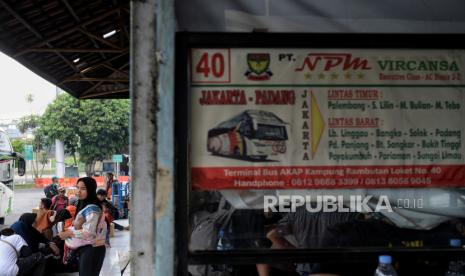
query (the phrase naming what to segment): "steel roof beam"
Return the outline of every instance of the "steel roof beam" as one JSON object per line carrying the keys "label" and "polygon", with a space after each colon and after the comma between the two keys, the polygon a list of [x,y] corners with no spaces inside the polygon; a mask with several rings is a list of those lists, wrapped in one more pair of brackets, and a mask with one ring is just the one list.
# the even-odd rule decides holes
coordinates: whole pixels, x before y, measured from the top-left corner
{"label": "steel roof beam", "polygon": [[28,52],[61,52],[82,53],[120,53],[126,51],[123,49],[106,49],[86,48],[31,48],[26,50]]}
{"label": "steel roof beam", "polygon": [[[122,13],[123,12],[119,11],[119,18],[118,23],[121,30],[119,31],[123,33],[123,34],[126,39],[126,41],[129,41],[129,35],[128,31],[125,26],[122,15]],[[124,42],[121,35],[120,40],[121,47],[123,47],[124,43]]]}
{"label": "steel roof beam", "polygon": [[129,82],[129,77],[128,79],[122,78],[96,78],[84,77],[80,77],[82,78],[68,79],[66,80],[61,83],[70,82]]}
{"label": "steel roof beam", "polygon": [[[69,3],[67,0],[62,0],[63,3],[67,9],[73,17],[75,19],[76,23],[80,23],[81,21],[79,17],[76,13],[73,8]],[[98,44],[94,39],[90,38],[89,39],[96,48],[100,48]],[[104,59],[106,59],[106,56],[102,53],[100,53],[100,56]],[[84,26],[81,29],[85,31],[86,30]]]}
{"label": "steel roof beam", "polygon": [[[79,31],[79,29],[88,25],[101,20],[118,11],[122,8],[123,8],[128,5],[120,5],[98,16],[83,22],[70,28],[50,37],[46,38],[39,42],[32,45],[31,45],[26,49],[21,50],[11,56],[15,57],[19,56],[27,52],[29,48],[35,48],[40,47],[47,44],[48,43],[56,40],[63,37],[64,36],[74,32]],[[0,3],[6,5],[3,0],[0,0]]]}
{"label": "steel roof beam", "polygon": [[113,91],[100,92],[93,94],[82,96],[79,97],[79,99],[85,99],[92,98],[100,96],[115,94],[124,93],[129,91],[128,87],[127,89],[111,90]]}
{"label": "steel roof beam", "polygon": [[101,66],[103,66],[103,64],[109,64],[109,62],[122,57],[128,53],[128,49],[124,49],[122,53],[111,58],[105,61],[94,64],[82,70],[81,70],[80,74],[74,74],[70,76],[68,76],[62,79],[59,83],[60,84],[64,83],[68,79],[69,79],[81,76],[79,75],[82,74],[87,73],[91,71],[92,71]]}
{"label": "steel roof beam", "polygon": [[[82,98],[82,96],[86,96],[87,97],[86,95],[88,94],[98,87],[104,83],[104,81],[102,81],[98,82],[99,83],[93,85],[93,86],[82,93],[81,92],[81,97],[79,98]],[[118,69],[119,70],[120,70],[126,66],[129,62],[125,64]],[[112,73],[110,76],[113,75]],[[91,97],[90,95],[89,97]]]}
{"label": "steel roof beam", "polygon": [[[45,38],[30,24],[20,15],[8,4],[3,0],[0,0],[0,4],[2,4],[4,8],[20,22],[28,29],[37,37],[41,39]],[[78,69],[65,57],[58,52],[56,51],[50,51],[53,52],[57,55],[76,72],[78,72]],[[49,42],[45,42],[41,45],[46,45],[51,48],[53,47]],[[14,58],[17,55],[13,55]]]}
{"label": "steel roof beam", "polygon": [[[117,49],[121,49],[121,48],[114,44],[108,41],[102,37],[100,37],[96,35],[91,33],[83,28],[82,28],[78,30],[87,36],[98,41],[111,47]],[[101,48],[97,45],[93,45],[96,46],[97,48]]]}
{"label": "steel roof beam", "polygon": [[107,64],[103,64],[102,66],[107,68],[113,71],[124,75],[129,76],[129,73],[127,72],[122,71],[111,66]]}

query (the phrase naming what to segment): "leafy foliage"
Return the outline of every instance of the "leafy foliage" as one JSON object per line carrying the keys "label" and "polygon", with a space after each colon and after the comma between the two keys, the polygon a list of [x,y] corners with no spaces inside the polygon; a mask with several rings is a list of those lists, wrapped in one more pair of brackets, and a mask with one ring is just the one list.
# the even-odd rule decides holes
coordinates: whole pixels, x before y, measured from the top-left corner
{"label": "leafy foliage", "polygon": [[78,131],[82,121],[82,111],[80,108],[80,104],[78,100],[66,94],[60,94],[55,101],[49,104],[45,112],[42,116],[40,122],[40,131],[46,138],[49,144],[53,144],[56,139],[63,141],[65,147],[65,151],[74,156],[79,147],[79,135]]}
{"label": "leafy foliage", "polygon": [[28,129],[32,129],[30,130],[36,129],[39,125],[40,116],[32,114],[31,115],[27,115],[19,119],[19,121],[17,124],[17,126],[21,133],[23,133],[27,132]]}
{"label": "leafy foliage", "polygon": [[[34,162],[32,162],[32,171],[35,178],[41,177],[43,173],[44,168],[48,161],[48,153],[50,150],[50,145],[46,139],[45,135],[41,130],[39,126],[41,117],[37,115],[31,114],[32,115],[27,115],[19,119],[17,126],[21,133],[24,133],[31,129],[34,136],[33,140],[29,139],[23,141],[18,139],[14,141],[13,146],[16,152],[23,152],[25,144],[33,146],[34,152]],[[43,167],[40,169],[40,165]],[[15,146],[15,142],[16,144],[16,149]]]}
{"label": "leafy foliage", "polygon": [[128,151],[129,137],[129,101],[125,100],[88,100],[81,103],[81,108],[85,114],[79,131],[80,137],[80,147],[79,152],[81,160],[89,165],[92,161],[109,159],[112,154],[120,153]]}
{"label": "leafy foliage", "polygon": [[25,95],[25,99],[27,103],[31,104],[34,100],[34,95],[32,93],[28,93]]}
{"label": "leafy foliage", "polygon": [[24,152],[24,148],[25,144],[23,140],[19,139],[12,139],[11,142],[13,149],[15,152],[22,153]]}
{"label": "leafy foliage", "polygon": [[40,131],[44,133],[50,143],[57,139],[64,142],[66,152],[70,153],[74,156],[79,153],[80,160],[86,164],[87,172],[90,173],[90,167],[95,161],[109,159],[112,154],[127,152],[129,141],[129,100],[78,100],[67,94],[61,94],[53,103],[49,105],[40,122]]}

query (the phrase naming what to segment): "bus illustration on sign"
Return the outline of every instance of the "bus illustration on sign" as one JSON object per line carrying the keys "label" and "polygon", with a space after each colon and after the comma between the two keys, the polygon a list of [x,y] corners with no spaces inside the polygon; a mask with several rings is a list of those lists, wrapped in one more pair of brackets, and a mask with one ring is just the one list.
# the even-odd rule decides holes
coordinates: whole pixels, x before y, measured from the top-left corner
{"label": "bus illustration on sign", "polygon": [[207,150],[215,155],[230,156],[247,160],[265,160],[268,156],[282,154],[286,153],[286,142],[288,138],[286,127],[287,123],[271,112],[258,110],[247,110],[220,124],[208,131]]}

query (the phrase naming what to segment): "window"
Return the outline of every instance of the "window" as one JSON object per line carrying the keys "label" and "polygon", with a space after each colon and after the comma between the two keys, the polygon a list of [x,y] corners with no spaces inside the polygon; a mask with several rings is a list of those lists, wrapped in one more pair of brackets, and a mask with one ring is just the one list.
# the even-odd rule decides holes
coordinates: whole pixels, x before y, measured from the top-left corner
{"label": "window", "polygon": [[7,152],[11,152],[12,150],[10,142],[8,136],[4,133],[0,132],[0,151]]}
{"label": "window", "polygon": [[287,134],[285,126],[268,125],[264,124],[257,124],[257,129],[255,134],[255,138],[261,140],[287,140]]}
{"label": "window", "polygon": [[[462,190],[465,185],[462,108],[465,108],[463,81],[457,74],[462,74],[465,57],[465,44],[454,50],[447,49],[451,40],[441,40],[444,44],[436,49],[428,44],[432,36],[410,38],[393,36],[362,38],[355,44],[341,41],[337,34],[319,37],[269,34],[256,41],[253,35],[229,35],[219,41],[216,37],[188,35],[182,45],[194,81],[177,87],[177,101],[190,105],[179,109],[178,121],[191,122],[178,124],[178,133],[185,133],[180,139],[189,146],[180,152],[181,175],[178,182],[186,187],[188,202],[183,217],[190,222],[184,237],[188,240],[187,257],[190,264],[238,263],[242,264],[283,263],[285,259],[297,265],[293,271],[331,273],[358,275],[348,261],[360,262],[373,275],[378,254],[388,251],[394,254],[424,254],[412,263],[400,257],[402,273],[410,275],[413,266],[429,275],[440,275],[454,251],[453,240],[465,240],[465,195]],[[226,154],[209,153],[205,140],[207,133],[221,122],[223,126],[250,117],[255,139],[264,141],[249,141],[230,131],[214,144]],[[208,58],[229,53],[222,64],[231,75],[225,85],[211,75],[205,76],[195,70],[199,64],[216,64]],[[251,56],[267,67],[253,68],[254,63],[247,60]],[[235,155],[227,153],[237,147],[247,154]],[[247,138],[245,125],[240,124],[240,133]],[[384,45],[370,46],[374,40]]]}

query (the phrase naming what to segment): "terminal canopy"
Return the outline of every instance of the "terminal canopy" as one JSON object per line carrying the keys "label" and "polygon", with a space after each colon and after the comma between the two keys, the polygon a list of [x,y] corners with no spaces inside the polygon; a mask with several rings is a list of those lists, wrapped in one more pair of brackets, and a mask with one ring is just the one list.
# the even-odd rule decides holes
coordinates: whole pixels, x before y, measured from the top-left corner
{"label": "terminal canopy", "polygon": [[[130,6],[128,0],[55,0],[45,1],[23,0],[0,0],[0,50],[18,61],[33,71],[77,98],[129,98],[129,28]],[[253,31],[315,33],[465,33],[465,2],[458,0],[437,1],[433,0],[390,1],[338,0],[307,0],[291,1],[269,0],[175,0],[178,31],[199,32],[249,32]]]}

